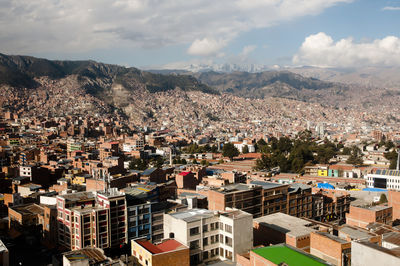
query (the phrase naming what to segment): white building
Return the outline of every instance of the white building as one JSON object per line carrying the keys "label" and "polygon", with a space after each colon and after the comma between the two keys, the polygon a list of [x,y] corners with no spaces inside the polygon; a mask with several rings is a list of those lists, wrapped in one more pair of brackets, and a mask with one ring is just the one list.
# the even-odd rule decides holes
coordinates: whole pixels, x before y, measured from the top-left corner
{"label": "white building", "polygon": [[243,253],[248,251],[252,248],[253,240],[252,215],[240,210],[232,210],[224,212],[220,212],[203,209],[193,209],[171,214],[164,214],[164,238],[174,238],[180,242],[190,247],[190,263],[195,265],[201,262],[218,259],[234,261],[237,253]]}
{"label": "white building", "polygon": [[376,188],[387,189],[400,190],[400,172],[399,170],[379,169],[374,173],[372,174],[367,174],[365,177],[368,189],[369,188]]}

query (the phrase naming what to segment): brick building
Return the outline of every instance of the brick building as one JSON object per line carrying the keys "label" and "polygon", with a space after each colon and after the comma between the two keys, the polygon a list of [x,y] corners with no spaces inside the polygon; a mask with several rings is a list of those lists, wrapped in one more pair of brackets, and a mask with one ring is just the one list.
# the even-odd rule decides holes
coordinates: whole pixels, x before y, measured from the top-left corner
{"label": "brick building", "polygon": [[392,207],[393,213],[393,220],[400,219],[400,193],[399,191],[389,190],[388,195],[388,205]]}
{"label": "brick building", "polygon": [[310,253],[315,256],[321,258],[334,265],[341,266],[351,266],[351,243],[338,237],[325,232],[312,232],[310,236]]}
{"label": "brick building", "polygon": [[139,264],[149,266],[162,266],[166,265],[175,266],[190,266],[189,252],[189,248],[176,240],[172,239],[168,239],[159,244],[155,245],[147,240],[139,239],[137,240],[132,240],[131,244],[132,254],[137,260]]}
{"label": "brick building", "polygon": [[366,228],[368,224],[378,222],[378,223],[389,224],[392,220],[393,215],[392,214],[392,207],[384,206],[360,207],[354,206],[350,206],[350,212],[346,214],[346,223],[350,225]]}

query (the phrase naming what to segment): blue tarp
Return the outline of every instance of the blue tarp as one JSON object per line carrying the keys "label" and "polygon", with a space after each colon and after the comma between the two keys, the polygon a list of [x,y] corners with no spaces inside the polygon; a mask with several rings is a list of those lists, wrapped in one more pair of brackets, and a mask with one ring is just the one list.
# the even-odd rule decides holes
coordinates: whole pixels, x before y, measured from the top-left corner
{"label": "blue tarp", "polygon": [[361,191],[377,192],[386,192],[389,190],[378,188],[365,188]]}
{"label": "blue tarp", "polygon": [[336,188],[332,185],[328,183],[318,183],[317,186],[318,188],[325,189],[334,189]]}

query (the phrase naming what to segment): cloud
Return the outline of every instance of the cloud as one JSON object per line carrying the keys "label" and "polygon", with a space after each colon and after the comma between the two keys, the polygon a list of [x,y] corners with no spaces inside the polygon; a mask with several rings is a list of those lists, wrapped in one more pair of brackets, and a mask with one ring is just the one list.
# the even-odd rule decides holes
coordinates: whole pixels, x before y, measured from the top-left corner
{"label": "cloud", "polygon": [[298,52],[293,58],[293,63],[297,65],[308,65],[326,67],[346,67],[369,66],[400,66],[400,39],[395,36],[388,36],[382,39],[378,39],[368,42],[357,43],[351,38],[342,39],[336,42],[332,38],[332,37],[322,32],[306,37]]}
{"label": "cloud", "polygon": [[243,49],[240,55],[247,57],[248,55],[254,51],[257,47],[256,45],[248,45],[244,47],[243,48]]}
{"label": "cloud", "polygon": [[400,7],[386,6],[387,7],[383,7],[382,10],[389,11],[400,11]]}
{"label": "cloud", "polygon": [[215,40],[211,38],[205,38],[201,39],[196,39],[191,45],[188,50],[188,54],[194,55],[207,56],[214,55],[224,47],[226,46],[227,42],[224,40]]}
{"label": "cloud", "polygon": [[352,0],[211,0],[170,0],[166,1],[154,0],[81,0],[78,6],[75,0],[56,1],[52,0],[15,0],[0,2],[0,34],[1,52],[10,53],[44,53],[71,52],[76,53],[113,47],[150,48],[157,48],[172,45],[187,45],[191,47],[187,51],[192,54],[207,55],[221,49],[241,33],[257,28],[269,27],[284,21],[292,20],[302,16],[319,14],[325,9],[337,4],[351,2]]}

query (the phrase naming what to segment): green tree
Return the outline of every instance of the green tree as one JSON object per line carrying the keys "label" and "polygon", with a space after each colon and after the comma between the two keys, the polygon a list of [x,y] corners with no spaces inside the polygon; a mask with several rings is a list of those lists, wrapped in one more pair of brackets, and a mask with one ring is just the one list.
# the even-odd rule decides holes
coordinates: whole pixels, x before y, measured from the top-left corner
{"label": "green tree", "polygon": [[197,164],[197,160],[195,159],[193,159],[192,162],[192,164]]}
{"label": "green tree", "polygon": [[253,168],[256,170],[269,170],[272,166],[272,162],[269,156],[265,154],[262,154],[260,158],[256,160],[256,166]]}
{"label": "green tree", "polygon": [[247,145],[244,145],[242,149],[242,153],[245,154],[249,153],[249,149]]}
{"label": "green tree", "polygon": [[354,165],[361,165],[363,164],[362,153],[360,149],[356,146],[352,146],[351,150],[351,154],[347,160],[346,163]]}
{"label": "green tree", "polygon": [[379,203],[381,204],[389,202],[388,201],[386,195],[382,193],[380,196]]}
{"label": "green tree", "polygon": [[386,159],[390,161],[390,165],[389,168],[392,169],[396,169],[397,163],[397,159],[398,155],[397,151],[393,150],[393,151],[385,153],[384,156]]}
{"label": "green tree", "polygon": [[222,155],[226,157],[230,158],[231,162],[232,161],[234,157],[239,155],[239,151],[238,150],[234,145],[234,144],[227,142],[229,143],[225,143],[222,150]]}
{"label": "green tree", "polygon": [[148,168],[148,161],[147,161],[143,159],[138,158],[134,158],[129,164],[129,168],[131,169],[138,170],[144,170]]}

